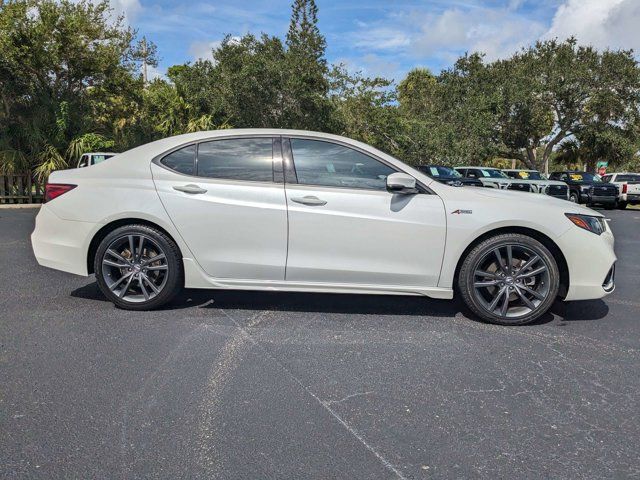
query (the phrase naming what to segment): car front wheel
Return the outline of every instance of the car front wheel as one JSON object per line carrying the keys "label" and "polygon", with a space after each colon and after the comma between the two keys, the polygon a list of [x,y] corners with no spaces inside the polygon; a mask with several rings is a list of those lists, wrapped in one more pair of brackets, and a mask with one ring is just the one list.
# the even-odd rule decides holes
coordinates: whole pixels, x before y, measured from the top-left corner
{"label": "car front wheel", "polygon": [[483,241],[472,249],[464,260],[459,273],[458,286],[463,300],[470,310],[484,320],[493,323],[504,325],[520,325],[529,323],[540,317],[550,308],[558,293],[560,275],[557,264],[549,250],[541,243],[533,238],[520,234],[500,234]]}
{"label": "car front wheel", "polygon": [[181,289],[184,283],[184,276],[180,252],[174,241],[161,231],[146,225],[128,225],[116,229],[108,234],[100,243],[97,249],[94,261],[94,269],[97,283],[104,295],[118,307],[131,310],[148,310],[156,308],[170,301]]}

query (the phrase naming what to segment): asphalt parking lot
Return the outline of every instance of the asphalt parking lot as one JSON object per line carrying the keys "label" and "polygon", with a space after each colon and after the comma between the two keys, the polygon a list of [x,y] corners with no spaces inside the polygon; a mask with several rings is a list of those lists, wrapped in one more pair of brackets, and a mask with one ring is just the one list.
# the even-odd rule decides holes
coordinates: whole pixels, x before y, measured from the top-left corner
{"label": "asphalt parking lot", "polygon": [[510,328],[483,324],[468,318],[460,303],[408,297],[197,291],[188,291],[163,311],[136,313],[117,310],[101,296],[93,280],[38,267],[29,244],[36,209],[0,210],[0,478],[256,478],[376,479],[381,478],[631,478],[640,474],[640,211],[606,211],[617,239],[617,291],[602,301],[559,304],[536,325]]}

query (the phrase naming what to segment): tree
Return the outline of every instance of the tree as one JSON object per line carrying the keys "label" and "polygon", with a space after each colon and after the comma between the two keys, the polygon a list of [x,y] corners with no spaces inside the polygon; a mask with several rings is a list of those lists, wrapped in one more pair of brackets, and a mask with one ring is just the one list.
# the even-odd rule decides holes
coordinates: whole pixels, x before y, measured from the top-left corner
{"label": "tree", "polygon": [[329,87],[329,83],[327,79],[328,69],[325,57],[326,42],[317,26],[317,7],[314,0],[295,0],[292,6],[292,13],[286,41],[287,50],[286,55],[286,82],[283,99],[283,104],[288,126],[292,128],[324,130],[330,121],[330,105],[327,98]]}
{"label": "tree", "polygon": [[592,139],[584,144],[584,148],[594,147],[590,154],[596,156],[605,154],[602,145],[612,139],[614,134],[621,139],[636,127],[640,97],[640,77],[636,62],[631,51],[607,51],[600,53],[592,47],[578,46],[576,40],[572,38],[561,43],[555,40],[538,42],[535,46],[522,51],[507,60],[500,61],[488,66],[490,82],[494,85],[487,85],[488,90],[494,88],[497,92],[495,134],[496,141],[504,147],[503,155],[521,160],[527,167],[541,169],[546,167],[553,151],[562,141],[571,137]]}
{"label": "tree", "polygon": [[106,126],[95,121],[94,107],[104,99],[121,93],[122,78],[132,76],[131,50],[132,31],[122,26],[122,19],[112,20],[108,1],[32,0],[17,0],[3,5],[0,10],[0,95],[2,101],[2,113],[0,117],[0,162],[4,169],[27,168],[37,164],[45,165],[38,171],[45,176],[51,168],[61,168],[66,165],[65,152],[71,140],[88,132],[108,133],[99,131]]}

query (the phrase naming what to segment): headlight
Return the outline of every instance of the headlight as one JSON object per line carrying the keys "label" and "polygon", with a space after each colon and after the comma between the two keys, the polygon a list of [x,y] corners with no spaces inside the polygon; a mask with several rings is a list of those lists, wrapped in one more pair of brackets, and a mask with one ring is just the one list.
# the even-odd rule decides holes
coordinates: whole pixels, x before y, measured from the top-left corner
{"label": "headlight", "polygon": [[566,213],[566,217],[573,223],[577,226],[598,235],[602,234],[606,229],[605,221],[603,217],[594,216],[578,214]]}

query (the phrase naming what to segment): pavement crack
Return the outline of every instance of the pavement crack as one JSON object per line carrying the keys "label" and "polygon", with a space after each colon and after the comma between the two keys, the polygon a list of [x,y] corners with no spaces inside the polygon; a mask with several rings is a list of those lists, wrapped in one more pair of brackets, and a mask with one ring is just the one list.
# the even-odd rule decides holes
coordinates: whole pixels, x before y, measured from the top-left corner
{"label": "pavement crack", "polygon": [[345,401],[355,397],[369,395],[374,393],[376,392],[370,391],[366,392],[361,392],[348,395],[341,399],[337,400],[326,400],[322,402],[325,406],[341,403]]}

